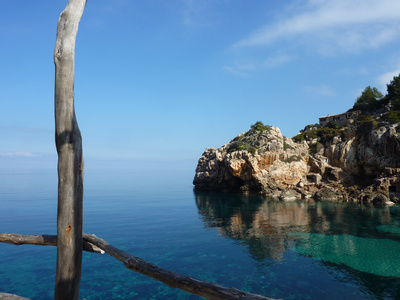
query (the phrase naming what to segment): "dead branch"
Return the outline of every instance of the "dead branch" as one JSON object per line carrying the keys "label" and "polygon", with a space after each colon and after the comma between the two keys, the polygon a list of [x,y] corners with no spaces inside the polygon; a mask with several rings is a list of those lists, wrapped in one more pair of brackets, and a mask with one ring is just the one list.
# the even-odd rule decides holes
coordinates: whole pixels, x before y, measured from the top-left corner
{"label": "dead branch", "polygon": [[[12,233],[0,233],[0,242],[12,244],[17,245],[29,244],[34,245],[39,245],[44,246],[48,245],[53,246],[57,246],[57,235],[24,235]],[[105,252],[101,249],[94,245],[86,241],[83,241],[83,250],[90,252],[99,253],[104,254]]]}
{"label": "dead branch", "polygon": [[[201,280],[182,274],[176,273],[147,262],[140,258],[134,256],[111,245],[102,239],[90,234],[83,234],[83,242],[85,251],[106,253],[120,261],[129,269],[150,277],[167,285],[172,288],[178,288],[190,293],[209,299],[223,299],[260,300],[273,299],[254,294],[249,293],[230,287],[230,288]],[[48,245],[57,246],[57,236],[51,235],[23,235],[11,233],[0,233],[0,242],[9,243],[17,245],[25,244],[44,245]]]}
{"label": "dead branch", "polygon": [[17,295],[5,293],[0,293],[0,299],[3,300],[30,300],[27,298],[21,297]]}

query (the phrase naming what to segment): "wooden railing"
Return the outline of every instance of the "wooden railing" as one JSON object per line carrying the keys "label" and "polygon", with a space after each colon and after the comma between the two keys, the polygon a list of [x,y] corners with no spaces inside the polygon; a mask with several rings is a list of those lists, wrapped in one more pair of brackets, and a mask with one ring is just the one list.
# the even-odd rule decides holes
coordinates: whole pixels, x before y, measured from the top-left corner
{"label": "wooden railing", "polygon": [[[123,263],[125,267],[131,270],[148,276],[156,280],[167,284],[169,287],[181,289],[189,293],[203,297],[207,299],[241,299],[256,300],[267,299],[272,300],[274,299],[259,295],[245,292],[231,287],[226,287],[213,283],[205,281],[171,271],[150,263],[144,260],[119,249],[111,245],[104,240],[92,234],[83,234],[83,250],[96,253],[106,253],[115,258]],[[12,233],[0,233],[0,242],[18,245],[24,244],[57,246],[57,235],[23,235]]]}

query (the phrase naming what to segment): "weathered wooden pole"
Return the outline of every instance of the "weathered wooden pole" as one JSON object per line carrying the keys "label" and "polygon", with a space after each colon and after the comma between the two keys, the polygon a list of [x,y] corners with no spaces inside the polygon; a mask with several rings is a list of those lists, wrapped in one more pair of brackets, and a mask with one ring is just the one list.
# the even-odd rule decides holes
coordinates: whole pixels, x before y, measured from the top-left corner
{"label": "weathered wooden pole", "polygon": [[80,20],[86,4],[86,0],[69,0],[65,9],[60,15],[57,28],[57,36],[54,54],[55,72],[55,139],[58,156],[58,201],[57,224],[57,260],[55,294],[55,299],[78,299],[81,279],[82,253],[83,199],[83,174],[84,170],[81,134],[76,120],[74,108],[74,62],[76,37]]}

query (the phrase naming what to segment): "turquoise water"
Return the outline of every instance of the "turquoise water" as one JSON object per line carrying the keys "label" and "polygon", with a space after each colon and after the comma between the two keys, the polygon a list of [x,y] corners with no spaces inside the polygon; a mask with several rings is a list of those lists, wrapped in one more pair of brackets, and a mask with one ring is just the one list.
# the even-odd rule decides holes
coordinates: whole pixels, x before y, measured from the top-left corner
{"label": "turquoise water", "polygon": [[[399,206],[379,207],[350,204],[302,202],[283,203],[258,197],[224,193],[192,191],[193,170],[117,172],[89,172],[85,176],[84,232],[95,234],[115,246],[168,269],[206,280],[275,298],[290,299],[400,299],[400,210]],[[23,234],[55,234],[57,173],[51,171],[19,172],[1,171],[0,176],[0,232],[15,232]],[[84,253],[80,298],[91,299],[199,299],[199,297],[188,294],[126,269],[123,264],[107,255]],[[33,299],[53,299],[55,274],[56,248],[49,246],[12,245],[0,244],[0,291],[17,294]]]}

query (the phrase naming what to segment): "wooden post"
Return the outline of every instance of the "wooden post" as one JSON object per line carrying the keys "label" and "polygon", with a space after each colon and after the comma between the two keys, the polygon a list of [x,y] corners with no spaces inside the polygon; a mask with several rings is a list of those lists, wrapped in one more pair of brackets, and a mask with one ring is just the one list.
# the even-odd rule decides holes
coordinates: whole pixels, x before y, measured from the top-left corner
{"label": "wooden post", "polygon": [[86,4],[86,0],[69,0],[65,9],[61,14],[58,21],[56,42],[54,54],[55,72],[55,138],[58,157],[58,201],[57,224],[57,260],[55,294],[55,299],[78,299],[81,279],[82,253],[83,201],[83,174],[84,170],[81,134],[76,120],[74,108],[74,68],[75,42],[80,20]]}

